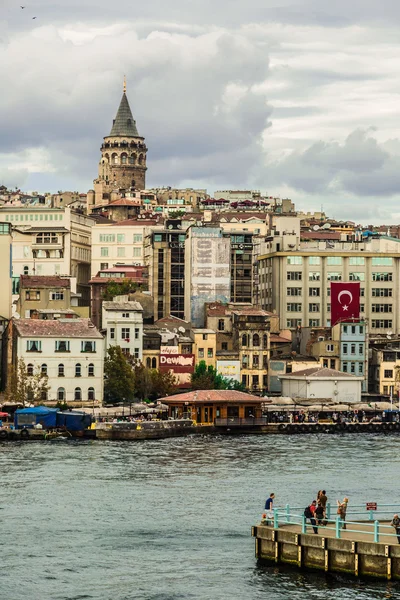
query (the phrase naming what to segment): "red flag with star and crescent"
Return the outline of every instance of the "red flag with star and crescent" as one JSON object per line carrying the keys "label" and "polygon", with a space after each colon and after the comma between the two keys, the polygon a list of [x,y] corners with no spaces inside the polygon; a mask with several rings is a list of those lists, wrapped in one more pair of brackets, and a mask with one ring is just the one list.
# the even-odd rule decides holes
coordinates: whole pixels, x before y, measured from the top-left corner
{"label": "red flag with star and crescent", "polygon": [[360,316],[360,282],[355,282],[341,283],[331,282],[331,326],[333,326],[337,323],[349,320],[358,320]]}

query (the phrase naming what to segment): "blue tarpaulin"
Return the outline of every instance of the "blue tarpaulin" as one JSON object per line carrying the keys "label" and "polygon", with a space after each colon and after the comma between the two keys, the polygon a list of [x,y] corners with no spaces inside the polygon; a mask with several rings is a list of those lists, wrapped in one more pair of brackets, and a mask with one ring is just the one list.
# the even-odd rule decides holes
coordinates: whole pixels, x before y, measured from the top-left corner
{"label": "blue tarpaulin", "polygon": [[59,411],[56,416],[57,423],[57,427],[65,427],[69,431],[80,431],[89,428],[92,422],[92,418],[91,415],[83,412],[75,411]]}
{"label": "blue tarpaulin", "polygon": [[31,427],[36,424],[40,423],[44,428],[51,427],[56,427],[56,420],[59,409],[55,408],[50,408],[42,406],[35,406],[37,407],[32,407],[16,410],[14,416],[14,424],[16,429],[20,429],[26,427]]}

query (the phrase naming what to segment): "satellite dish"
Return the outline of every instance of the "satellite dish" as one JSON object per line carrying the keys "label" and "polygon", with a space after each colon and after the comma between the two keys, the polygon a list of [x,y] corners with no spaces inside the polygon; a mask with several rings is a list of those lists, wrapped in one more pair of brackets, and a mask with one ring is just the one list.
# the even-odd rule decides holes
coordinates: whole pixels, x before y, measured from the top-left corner
{"label": "satellite dish", "polygon": [[313,228],[314,231],[317,231],[321,228],[317,225],[314,225]]}
{"label": "satellite dish", "polygon": [[321,227],[324,229],[329,229],[331,228],[331,224],[330,223],[326,223]]}
{"label": "satellite dish", "polygon": [[179,333],[180,332],[181,333],[185,333],[185,328],[181,326],[178,328]]}
{"label": "satellite dish", "polygon": [[388,330],[386,334],[387,338],[387,339],[391,339],[392,334],[393,336],[393,332],[392,330]]}
{"label": "satellite dish", "polygon": [[169,230],[173,229],[173,225],[171,223],[168,227],[168,229],[171,229]]}

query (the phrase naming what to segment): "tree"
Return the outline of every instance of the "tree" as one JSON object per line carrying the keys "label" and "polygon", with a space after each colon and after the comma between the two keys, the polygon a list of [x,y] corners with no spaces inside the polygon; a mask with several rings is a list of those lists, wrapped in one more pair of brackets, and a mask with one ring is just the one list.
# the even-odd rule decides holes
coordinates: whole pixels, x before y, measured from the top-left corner
{"label": "tree", "polygon": [[211,364],[208,368],[205,361],[200,361],[200,363],[195,366],[195,370],[191,377],[192,389],[214,389],[216,390],[221,389],[244,391],[244,385],[236,381],[224,377],[217,373],[216,369]]}
{"label": "tree", "polygon": [[121,347],[117,346],[112,346],[107,349],[107,354],[104,365],[105,382],[104,391],[104,397],[107,403],[115,404],[126,400],[130,401],[133,399],[135,386],[134,383],[134,373],[131,366],[122,351]]}
{"label": "tree", "polygon": [[108,281],[104,291],[102,295],[103,299],[107,301],[112,301],[115,296],[123,295],[133,293],[142,287],[137,283],[127,278],[118,281],[112,280]]}
{"label": "tree", "polygon": [[157,369],[151,369],[136,361],[134,365],[135,389],[135,395],[142,400],[149,399],[157,399],[161,397],[174,394],[177,388],[177,380],[175,377],[170,371],[162,373]]}
{"label": "tree", "polygon": [[6,401],[25,405],[26,401],[36,404],[40,404],[43,400],[47,399],[47,394],[50,387],[48,384],[48,378],[47,374],[43,373],[39,367],[35,370],[28,372],[24,359],[19,358],[16,366],[11,368],[6,391]]}

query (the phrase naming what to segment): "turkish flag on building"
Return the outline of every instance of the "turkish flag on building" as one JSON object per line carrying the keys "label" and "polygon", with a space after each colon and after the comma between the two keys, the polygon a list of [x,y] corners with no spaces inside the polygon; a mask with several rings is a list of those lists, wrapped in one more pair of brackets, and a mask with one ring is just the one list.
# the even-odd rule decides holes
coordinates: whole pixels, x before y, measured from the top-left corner
{"label": "turkish flag on building", "polygon": [[360,282],[338,283],[331,282],[331,326],[334,326],[336,323],[360,318]]}

